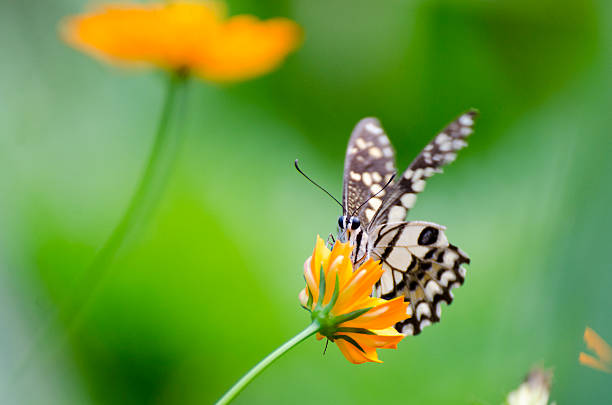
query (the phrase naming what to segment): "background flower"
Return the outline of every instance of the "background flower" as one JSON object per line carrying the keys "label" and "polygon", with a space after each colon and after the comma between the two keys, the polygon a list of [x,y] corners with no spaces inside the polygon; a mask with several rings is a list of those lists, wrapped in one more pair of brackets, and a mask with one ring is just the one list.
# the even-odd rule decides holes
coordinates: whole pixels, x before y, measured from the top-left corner
{"label": "background flower", "polygon": [[262,21],[253,16],[245,15],[226,18],[224,3],[190,0],[175,0],[167,2],[144,4],[133,3],[104,5],[89,13],[66,19],[62,25],[63,38],[75,47],[102,59],[121,63],[150,64],[166,69],[191,72],[206,79],[216,81],[228,81],[243,80],[266,73],[280,64],[287,54],[298,46],[302,33],[297,24],[283,17]]}
{"label": "background flower", "polygon": [[612,372],[612,349],[608,343],[604,340],[595,332],[591,328],[587,327],[584,333],[584,339],[588,348],[595,353],[596,357],[590,355],[583,352],[579,353],[579,360],[580,364],[602,371],[610,373]]}

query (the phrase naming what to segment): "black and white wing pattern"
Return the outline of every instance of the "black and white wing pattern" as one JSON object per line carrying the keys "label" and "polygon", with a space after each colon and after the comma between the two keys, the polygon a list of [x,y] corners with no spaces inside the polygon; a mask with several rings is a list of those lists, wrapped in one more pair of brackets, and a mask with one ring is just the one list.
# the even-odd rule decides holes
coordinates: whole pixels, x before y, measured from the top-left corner
{"label": "black and white wing pattern", "polygon": [[454,161],[459,150],[467,146],[466,138],[473,132],[473,126],[477,113],[474,109],[466,112],[448,125],[429,143],[425,147],[399,179],[394,180],[394,184],[385,197],[381,209],[376,213],[376,217],[371,226],[378,224],[404,221],[408,212],[415,204],[417,194],[424,190],[427,179],[435,174],[442,172],[442,167]]}
{"label": "black and white wing pattern", "polygon": [[[378,119],[374,118],[364,118],[355,127],[349,140],[345,160],[342,203],[347,211],[346,215],[352,215],[357,208],[370,197],[380,191],[395,172],[395,154],[388,138],[382,128]],[[364,229],[382,204],[382,199],[373,197],[367,204],[354,214],[359,218]]]}
{"label": "black and white wing pattern", "polygon": [[457,247],[449,243],[442,226],[434,223],[417,221],[381,225],[370,234],[371,242],[370,257],[380,261],[385,272],[375,287],[374,295],[387,299],[403,295],[410,304],[407,311],[411,317],[395,325],[399,332],[411,335],[419,334],[424,327],[440,321],[442,300],[449,305],[453,299],[452,289],[463,284],[466,272],[462,265],[469,262],[467,255]]}
{"label": "black and white wing pattern", "polygon": [[[399,179],[395,179],[386,189],[380,191],[395,172],[394,153],[389,141],[378,120],[373,118],[362,119],[357,125],[350,138],[345,162],[344,175],[343,203],[345,211],[339,221],[340,231],[338,238],[343,241],[348,240],[355,246],[353,260],[357,266],[369,256],[380,261],[385,272],[373,290],[373,295],[388,299],[403,295],[410,304],[408,311],[412,317],[395,325],[401,333],[418,335],[424,327],[440,320],[442,300],[448,304],[453,301],[452,289],[463,284],[466,272],[463,264],[469,263],[469,259],[463,251],[448,242],[443,225],[420,221],[404,222],[408,212],[414,205],[418,193],[424,190],[426,180],[456,158],[457,152],[467,145],[466,138],[471,134],[477,112],[472,110],[464,113],[442,130],[421,152]],[[353,214],[359,218],[357,229],[348,225],[353,223]],[[367,201],[365,205],[355,213],[356,208]]]}
{"label": "black and white wing pattern", "polygon": [[380,261],[385,272],[373,291],[374,295],[388,299],[403,295],[410,304],[408,310],[411,317],[395,326],[402,333],[413,335],[419,334],[424,327],[440,321],[442,300],[448,304],[453,301],[452,289],[463,284],[466,272],[462,265],[469,263],[469,258],[462,250],[449,243],[442,226],[432,223],[418,221],[404,222],[407,213],[414,205],[418,193],[424,190],[426,180],[435,173],[441,172],[441,168],[455,159],[458,151],[467,145],[465,139],[472,133],[472,129],[477,113],[473,111],[468,111],[444,128],[422,151],[398,180],[390,188],[368,229],[368,255]]}

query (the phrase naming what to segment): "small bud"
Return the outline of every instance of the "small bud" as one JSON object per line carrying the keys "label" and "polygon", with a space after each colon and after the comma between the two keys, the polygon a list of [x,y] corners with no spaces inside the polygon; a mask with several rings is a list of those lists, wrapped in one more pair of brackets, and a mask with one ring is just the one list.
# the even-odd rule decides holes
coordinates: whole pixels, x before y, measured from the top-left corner
{"label": "small bud", "polygon": [[305,288],[301,290],[299,294],[299,299],[301,306],[306,308],[307,307],[308,299],[308,294],[306,290],[306,288]]}
{"label": "small bud", "polygon": [[516,390],[511,392],[508,396],[506,402],[509,405],[547,405],[549,397],[552,380],[552,373],[550,370],[546,370],[535,368],[527,376],[525,380]]}

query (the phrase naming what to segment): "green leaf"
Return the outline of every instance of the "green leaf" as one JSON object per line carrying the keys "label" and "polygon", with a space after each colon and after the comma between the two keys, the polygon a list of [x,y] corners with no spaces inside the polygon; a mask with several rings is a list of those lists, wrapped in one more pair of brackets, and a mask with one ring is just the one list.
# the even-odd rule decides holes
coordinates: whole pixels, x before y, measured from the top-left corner
{"label": "green leaf", "polygon": [[339,277],[337,273],[336,275],[336,280],[332,297],[328,305],[326,306],[324,312],[329,313],[336,303],[339,295]]}
{"label": "green leaf", "polygon": [[308,286],[307,288],[308,294],[307,307],[310,308],[312,307],[313,300],[313,296]]}
{"label": "green leaf", "polygon": [[334,340],[340,339],[348,342],[354,346],[362,352],[365,353],[365,352],[363,349],[355,340],[348,336],[342,335],[334,335]]}
{"label": "green leaf", "polygon": [[324,271],[322,265],[320,270],[319,291],[319,296],[317,306],[321,306],[322,305],[325,294],[326,288],[326,284]]}
{"label": "green leaf", "polygon": [[336,325],[355,319],[372,309],[372,307],[368,307],[370,308],[365,308],[353,311],[349,313],[340,315],[334,318],[333,321]]}
{"label": "green leaf", "polygon": [[370,335],[375,335],[377,334],[368,329],[363,328],[347,327],[338,327],[336,332],[343,333],[354,333]]}

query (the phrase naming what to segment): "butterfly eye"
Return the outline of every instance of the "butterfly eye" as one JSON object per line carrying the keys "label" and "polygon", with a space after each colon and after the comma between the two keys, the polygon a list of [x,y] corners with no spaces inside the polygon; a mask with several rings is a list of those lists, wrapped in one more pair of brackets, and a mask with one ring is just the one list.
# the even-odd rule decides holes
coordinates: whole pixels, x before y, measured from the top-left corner
{"label": "butterfly eye", "polygon": [[359,218],[355,217],[352,217],[350,221],[350,226],[352,230],[357,230],[360,226],[360,222]]}
{"label": "butterfly eye", "polygon": [[340,216],[338,219],[338,225],[340,229],[344,229],[345,217],[346,216]]}

